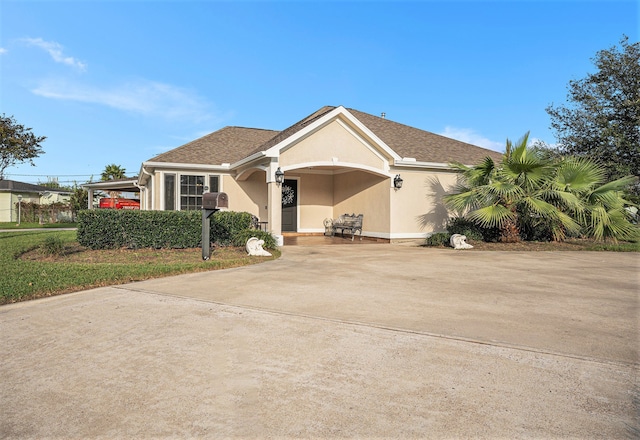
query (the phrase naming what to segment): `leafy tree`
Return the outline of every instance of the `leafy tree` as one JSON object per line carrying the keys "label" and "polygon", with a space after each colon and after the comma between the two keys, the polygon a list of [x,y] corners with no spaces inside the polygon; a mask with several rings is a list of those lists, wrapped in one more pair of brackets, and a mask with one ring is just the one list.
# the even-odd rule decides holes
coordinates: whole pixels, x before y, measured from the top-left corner
{"label": "leafy tree", "polygon": [[17,123],[13,116],[7,117],[4,113],[0,118],[0,180],[4,178],[4,173],[7,168],[16,164],[28,161],[34,166],[33,159],[44,153],[40,144],[47,138],[44,136],[36,136],[31,132],[32,128],[25,128],[25,126]]}
{"label": "leafy tree", "polygon": [[[593,159],[605,168],[607,180],[614,180],[629,175],[640,176],[640,43],[629,44],[628,37],[624,36],[620,41],[621,51],[615,46],[607,50],[602,50],[597,53],[593,61],[597,69],[596,73],[589,74],[583,79],[570,81],[568,87],[567,105],[548,106],[546,110],[551,118],[551,128],[555,131],[561,153],[583,156]],[[636,196],[640,196],[640,186],[636,185],[633,190]]]}
{"label": "leafy tree", "polygon": [[74,222],[78,212],[88,208],[88,191],[74,182],[71,192],[69,202],[70,207],[73,217]]}
{"label": "leafy tree", "polygon": [[540,239],[543,235],[558,241],[564,239],[567,233],[574,234],[582,233],[595,238],[629,239],[635,237],[637,230],[629,221],[629,213],[624,209],[626,201],[621,197],[621,189],[633,182],[637,178],[629,176],[605,184],[605,169],[589,159],[572,157],[556,159],[546,154],[542,149],[528,147],[528,133],[515,144],[508,140],[502,162],[498,164],[488,157],[478,165],[470,167],[458,163],[452,165],[462,172],[460,182],[454,193],[445,196],[445,204],[463,214],[465,218],[484,228],[500,228],[500,241],[509,242],[519,241],[522,237],[530,239]]}
{"label": "leafy tree", "polygon": [[101,181],[106,181],[113,180],[122,179],[126,178],[126,170],[120,166],[115,164],[111,164],[106,166],[101,175]]}

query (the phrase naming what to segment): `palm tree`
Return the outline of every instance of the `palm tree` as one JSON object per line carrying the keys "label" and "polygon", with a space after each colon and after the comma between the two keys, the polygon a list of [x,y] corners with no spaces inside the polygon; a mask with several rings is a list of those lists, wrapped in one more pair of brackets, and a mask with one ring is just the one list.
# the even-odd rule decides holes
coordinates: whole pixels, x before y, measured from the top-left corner
{"label": "palm tree", "polygon": [[630,223],[625,204],[630,204],[621,197],[622,190],[636,179],[631,176],[604,184],[605,171],[600,166],[586,159],[553,159],[537,148],[528,148],[528,132],[515,144],[508,140],[502,162],[498,165],[489,157],[476,166],[468,167],[458,163],[452,165],[462,172],[460,182],[455,192],[444,197],[446,204],[483,228],[498,227],[501,231],[500,240],[507,242],[520,241],[522,230],[547,229],[554,240],[563,240],[567,233],[577,234],[581,232],[597,239],[609,238],[618,239],[627,239],[637,235],[637,228]]}
{"label": "palm tree", "polygon": [[625,207],[633,204],[623,198],[623,192],[638,180],[635,176],[627,176],[611,182],[605,182],[606,170],[588,159],[572,157],[561,161],[555,183],[578,198],[579,202],[572,205],[566,204],[567,208],[578,220],[584,226],[583,231],[586,235],[599,240],[606,239],[620,239],[627,240],[636,238],[639,230],[630,222],[631,216]]}
{"label": "palm tree", "polygon": [[484,228],[495,227],[500,229],[500,240],[506,242],[519,241],[523,225],[535,225],[543,221],[551,228],[554,239],[563,239],[565,231],[578,231],[579,225],[552,202],[557,190],[550,191],[548,184],[553,178],[556,168],[551,160],[543,156],[539,150],[527,148],[529,134],[527,133],[515,145],[508,139],[506,145],[506,152],[499,167],[489,156],[478,166],[469,167],[458,163],[453,166],[462,171],[461,182],[455,193],[445,196],[445,203],[451,208],[467,214],[464,216]]}
{"label": "palm tree", "polygon": [[115,164],[107,165],[101,175],[101,181],[106,181],[113,180],[122,179],[126,178],[126,170],[120,166]]}
{"label": "palm tree", "polygon": [[[115,164],[108,164],[105,168],[101,175],[101,181],[106,181],[122,179],[126,178],[125,174],[126,170],[120,166]],[[114,199],[119,197],[120,192],[116,191],[109,191],[110,198]]]}

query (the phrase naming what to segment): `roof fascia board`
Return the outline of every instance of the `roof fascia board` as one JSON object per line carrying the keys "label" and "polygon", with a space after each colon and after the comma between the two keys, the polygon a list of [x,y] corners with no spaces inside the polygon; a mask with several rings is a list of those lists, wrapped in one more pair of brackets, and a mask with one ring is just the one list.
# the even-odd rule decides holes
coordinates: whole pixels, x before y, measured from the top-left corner
{"label": "roof fascia board", "polygon": [[168,162],[143,162],[142,167],[159,168],[183,169],[194,170],[200,170],[223,171],[229,171],[231,167],[230,164],[213,165],[205,164],[174,163]]}
{"label": "roof fascia board", "polygon": [[138,179],[134,179],[126,180],[115,183],[115,182],[106,181],[91,182],[81,185],[81,187],[98,189],[104,187],[112,188],[136,186]]}
{"label": "roof fascia board", "polygon": [[229,169],[234,169],[243,165],[251,162],[256,160],[264,158],[267,155],[265,151],[262,151],[255,153],[252,155],[238,161],[232,164],[230,164]]}
{"label": "roof fascia board", "polygon": [[449,170],[453,170],[455,169],[446,163],[427,162],[423,162],[412,160],[406,160],[398,160],[394,161],[394,166],[398,167],[415,168],[441,169]]}

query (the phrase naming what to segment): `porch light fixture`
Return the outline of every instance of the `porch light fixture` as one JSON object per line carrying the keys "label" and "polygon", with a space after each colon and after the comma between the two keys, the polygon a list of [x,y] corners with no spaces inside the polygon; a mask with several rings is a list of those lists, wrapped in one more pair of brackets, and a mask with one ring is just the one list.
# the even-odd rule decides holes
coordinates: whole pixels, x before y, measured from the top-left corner
{"label": "porch light fixture", "polygon": [[281,169],[279,166],[275,173],[275,180],[278,185],[280,185],[283,183],[284,179],[284,173]]}
{"label": "porch light fixture", "polygon": [[393,181],[394,187],[396,190],[401,189],[403,184],[403,180],[400,176],[400,174],[397,174],[394,179]]}

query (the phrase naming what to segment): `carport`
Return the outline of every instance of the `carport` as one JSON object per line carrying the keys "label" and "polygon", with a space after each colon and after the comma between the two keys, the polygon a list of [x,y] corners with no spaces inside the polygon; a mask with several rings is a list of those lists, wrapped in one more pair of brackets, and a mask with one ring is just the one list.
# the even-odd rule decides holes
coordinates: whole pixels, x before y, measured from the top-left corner
{"label": "carport", "polygon": [[113,192],[123,192],[140,193],[141,189],[138,185],[138,178],[136,175],[135,177],[97,182],[91,182],[80,185],[88,191],[88,209],[94,209],[95,207],[93,203],[94,195],[95,191],[101,191],[106,193]]}

